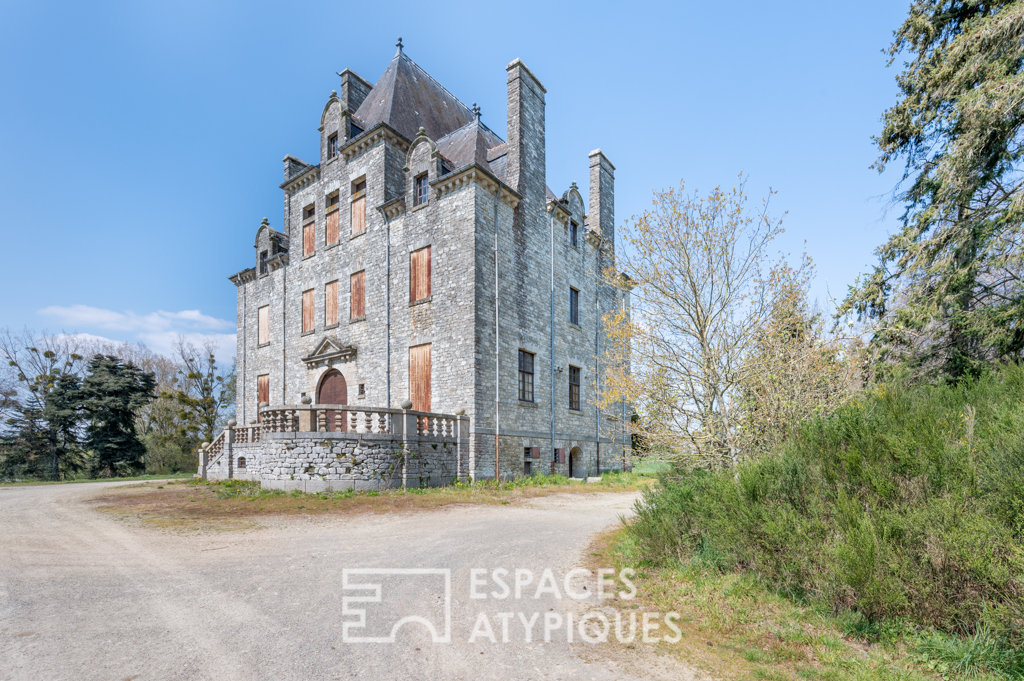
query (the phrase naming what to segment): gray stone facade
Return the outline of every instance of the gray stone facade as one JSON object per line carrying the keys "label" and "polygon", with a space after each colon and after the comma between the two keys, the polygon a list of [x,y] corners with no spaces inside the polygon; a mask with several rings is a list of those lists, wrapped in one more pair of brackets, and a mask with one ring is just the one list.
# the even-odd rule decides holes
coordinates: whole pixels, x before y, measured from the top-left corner
{"label": "gray stone facade", "polygon": [[[476,108],[466,107],[409,59],[401,47],[375,86],[348,70],[341,72],[340,95],[332,91],[320,118],[320,159],[313,165],[287,155],[284,160],[284,211],[280,229],[265,220],[255,235],[255,265],[230,277],[238,288],[238,418],[241,426],[253,423],[258,410],[257,377],[269,376],[269,406],[296,405],[307,395],[315,404],[322,377],[333,369],[341,372],[348,387],[348,404],[397,408],[410,397],[409,348],[431,343],[430,411],[452,414],[463,408],[470,421],[469,454],[465,472],[476,479],[494,477],[497,438],[501,477],[540,471],[584,477],[623,466],[628,439],[622,426],[625,407],[600,414],[593,399],[601,378],[602,314],[629,305],[628,291],[599,283],[599,274],[614,263],[614,167],[600,150],[590,153],[589,210],[574,182],[559,198],[547,187],[545,175],[545,87],[519,59],[507,65],[507,142],[484,125]],[[410,303],[410,253],[431,246],[431,295],[427,300]],[[261,470],[329,466],[351,454],[323,446],[302,445],[301,464],[278,466],[262,460]],[[533,401],[519,400],[519,351],[533,353]],[[365,272],[365,316],[350,321],[350,275]],[[352,190],[365,180],[365,232],[352,234]],[[327,202],[338,195],[340,240],[327,243]],[[338,280],[338,323],[327,326],[325,284]],[[315,250],[303,257],[303,222],[310,207],[315,212]],[[314,331],[302,333],[302,294],[314,291]],[[569,368],[580,369],[580,409],[569,409]],[[269,342],[259,344],[259,308],[269,308]],[[416,202],[416,179],[427,176],[427,201]],[[570,321],[570,288],[578,291],[578,324]],[[296,460],[294,449],[265,456]],[[536,459],[525,451],[539,448]]]}

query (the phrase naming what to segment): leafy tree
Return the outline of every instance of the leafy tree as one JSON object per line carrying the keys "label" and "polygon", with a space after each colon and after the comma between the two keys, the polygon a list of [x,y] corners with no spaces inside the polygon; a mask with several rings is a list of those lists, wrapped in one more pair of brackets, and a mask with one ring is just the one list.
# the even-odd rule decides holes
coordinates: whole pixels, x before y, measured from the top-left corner
{"label": "leafy tree", "polygon": [[95,457],[94,467],[96,471],[110,476],[135,473],[144,467],[145,447],[138,437],[135,425],[136,413],[154,397],[155,380],[152,374],[141,370],[133,364],[111,355],[96,355],[88,364],[88,374],[82,383],[81,397],[90,419],[87,431],[87,445]]}
{"label": "leafy tree", "polygon": [[898,196],[905,206],[901,230],[878,249],[879,265],[852,288],[839,314],[853,312],[876,323],[874,344],[885,362],[908,360],[920,369],[956,377],[977,373],[985,362],[999,358],[1020,360],[1024,351],[1024,228],[1024,174],[1022,168],[1024,109],[1024,5],[1023,1],[914,0],[888,51],[891,63],[902,54],[909,58],[897,79],[902,98],[883,115],[884,127],[876,142],[881,153],[874,167],[881,171],[898,159],[903,161],[906,187]]}
{"label": "leafy tree", "polygon": [[27,330],[17,334],[4,328],[0,333],[0,354],[7,364],[7,371],[4,376],[2,406],[7,417],[5,421],[7,428],[0,439],[3,460],[0,464],[4,477],[23,476],[43,476],[57,480],[63,473],[76,473],[86,466],[86,458],[79,446],[81,426],[83,418],[78,391],[83,362],[79,340],[67,335],[35,334]]}
{"label": "leafy tree", "polygon": [[211,442],[233,413],[235,398],[235,371],[233,367],[226,375],[219,371],[215,355],[216,346],[211,342],[205,343],[201,349],[180,337],[176,349],[181,364],[175,389],[165,394],[173,398],[179,407],[179,422],[178,435],[184,452],[196,452],[200,442]]}

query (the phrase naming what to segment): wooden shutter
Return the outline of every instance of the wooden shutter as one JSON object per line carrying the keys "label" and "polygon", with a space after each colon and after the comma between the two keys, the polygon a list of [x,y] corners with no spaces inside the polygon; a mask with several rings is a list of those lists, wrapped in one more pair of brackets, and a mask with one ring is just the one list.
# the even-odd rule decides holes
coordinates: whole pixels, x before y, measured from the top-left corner
{"label": "wooden shutter", "polygon": [[532,459],[539,459],[540,455],[540,448],[538,447],[534,447],[530,449],[531,453],[530,455]]}
{"label": "wooden shutter", "polygon": [[419,346],[411,347],[409,353],[410,399],[413,403],[413,410],[428,412],[431,411],[431,343]]}
{"label": "wooden shutter", "polygon": [[352,201],[351,208],[351,219],[352,233],[357,234],[365,231],[365,196],[362,196]]}
{"label": "wooden shutter", "polygon": [[265,403],[269,403],[269,374],[257,375],[257,416],[258,420],[261,420],[261,416],[259,413],[259,405]]}
{"label": "wooden shutter", "polygon": [[303,227],[303,257],[313,254],[315,251],[315,223],[309,223]]}
{"label": "wooden shutter", "polygon": [[325,289],[325,326],[329,326],[338,324],[338,281],[334,281],[326,284]]}
{"label": "wooden shutter", "polygon": [[262,345],[269,342],[269,306],[264,306],[259,308],[258,313],[258,345]]}
{"label": "wooden shutter", "polygon": [[431,296],[431,247],[429,246],[410,253],[410,303],[422,300]]}
{"label": "wooden shutter", "polygon": [[330,245],[339,241],[339,222],[340,210],[335,210],[327,214],[326,219],[326,244]]}
{"label": "wooden shutter", "polygon": [[302,333],[313,331],[315,327],[314,314],[314,291],[311,289],[303,292],[302,297]]}
{"label": "wooden shutter", "polygon": [[351,275],[350,282],[350,319],[357,319],[365,316],[365,271],[361,271]]}
{"label": "wooden shutter", "polygon": [[560,464],[564,464],[565,462],[565,449],[560,447],[557,451],[558,455],[558,463]]}

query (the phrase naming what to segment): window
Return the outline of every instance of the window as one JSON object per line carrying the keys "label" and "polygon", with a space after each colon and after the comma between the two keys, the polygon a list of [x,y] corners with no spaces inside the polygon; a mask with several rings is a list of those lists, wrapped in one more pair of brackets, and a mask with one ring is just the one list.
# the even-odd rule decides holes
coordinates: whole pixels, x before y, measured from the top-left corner
{"label": "window", "polygon": [[325,317],[324,322],[327,327],[333,326],[338,324],[338,294],[339,282],[336,280],[325,284]]}
{"label": "window", "polygon": [[365,223],[366,209],[366,185],[365,178],[353,183],[352,188],[351,217],[351,231],[353,235],[363,233],[366,227]]}
{"label": "window", "polygon": [[414,206],[417,206],[426,203],[428,199],[428,177],[426,173],[416,176],[414,183],[415,194],[414,195]]}
{"label": "window", "polygon": [[303,257],[312,255],[315,251],[315,222],[311,222],[303,226]]}
{"label": "window", "polygon": [[302,292],[302,333],[306,333],[314,331],[315,326],[314,313],[314,290],[310,289]]}
{"label": "window", "polygon": [[552,463],[558,463],[558,455],[559,451],[556,447],[555,449],[553,449]]}
{"label": "window", "polygon": [[242,469],[246,468],[246,458],[244,457],[239,457],[238,460],[238,468]]}
{"label": "window", "polygon": [[350,120],[349,122],[350,134],[350,139],[355,137],[362,133],[363,129]]}
{"label": "window", "polygon": [[269,403],[269,374],[257,375],[257,419],[261,421],[261,415],[259,411],[260,404]]}
{"label": "window", "polygon": [[524,476],[532,476],[532,461],[524,461]]}
{"label": "window", "polygon": [[580,404],[580,379],[581,369],[578,367],[569,366],[569,409],[578,411],[581,409]]}
{"label": "window", "polygon": [[337,156],[338,150],[338,137],[337,132],[333,134],[328,137],[328,159],[332,159]]}
{"label": "window", "polygon": [[357,319],[365,317],[365,271],[361,271],[351,275],[350,280],[350,319]]}
{"label": "window", "polygon": [[410,303],[430,298],[431,294],[431,247],[428,246],[415,251],[410,254]]}
{"label": "window", "polygon": [[578,224],[574,221],[570,221],[570,242],[573,247],[578,247]]}
{"label": "window", "polygon": [[327,197],[325,240],[326,245],[333,244],[339,242],[339,232],[340,200],[338,192]]}
{"label": "window", "polygon": [[569,320],[572,324],[579,325],[579,291],[573,288],[570,288],[569,303]]}
{"label": "window", "polygon": [[260,253],[259,264],[259,274],[263,275],[268,273],[268,251],[263,251]]}
{"label": "window", "polygon": [[521,350],[519,352],[519,401],[534,402],[534,354]]}
{"label": "window", "polygon": [[360,383],[359,385],[358,383],[358,397],[363,398],[365,397],[365,385],[364,383]]}
{"label": "window", "polygon": [[303,213],[303,220],[304,222],[315,218],[315,205],[311,205],[304,208]]}
{"label": "window", "polygon": [[269,343],[269,306],[263,306],[258,309],[258,345],[261,346]]}

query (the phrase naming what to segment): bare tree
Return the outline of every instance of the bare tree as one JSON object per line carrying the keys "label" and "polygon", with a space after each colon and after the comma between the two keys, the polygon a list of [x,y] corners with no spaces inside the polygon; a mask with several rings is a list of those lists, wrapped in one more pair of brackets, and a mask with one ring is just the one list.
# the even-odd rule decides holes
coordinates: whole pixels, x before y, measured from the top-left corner
{"label": "bare tree", "polygon": [[601,395],[603,408],[624,399],[635,405],[640,417],[632,426],[649,447],[692,457],[702,464],[738,463],[740,456],[741,387],[745,371],[752,369],[748,359],[773,308],[773,274],[786,265],[783,260],[773,261],[768,251],[774,239],[782,232],[781,221],[770,217],[766,198],[757,210],[748,209],[744,178],[741,174],[735,187],[725,190],[718,186],[704,198],[687,192],[683,183],[676,189],[655,193],[653,208],[627,223],[622,230],[625,245],[617,269],[627,273],[634,285],[631,317],[617,311],[604,316],[609,336],[604,362],[607,373]]}

